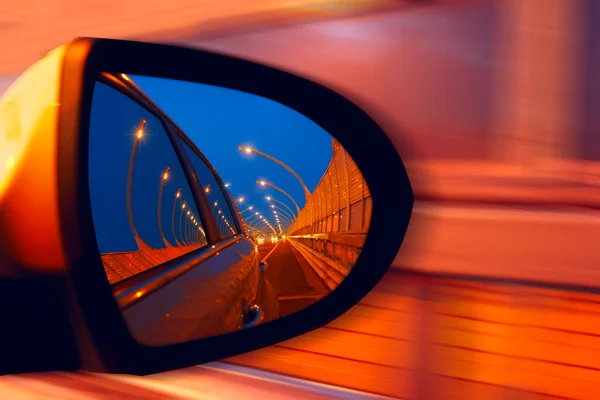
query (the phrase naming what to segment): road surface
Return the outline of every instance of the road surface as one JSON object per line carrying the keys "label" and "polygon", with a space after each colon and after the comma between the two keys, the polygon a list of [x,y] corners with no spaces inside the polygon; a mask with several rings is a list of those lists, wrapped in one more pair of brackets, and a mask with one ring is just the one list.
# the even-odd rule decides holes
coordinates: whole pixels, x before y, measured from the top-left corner
{"label": "road surface", "polygon": [[322,282],[318,276],[298,251],[293,248],[287,241],[279,241],[277,244],[269,243],[264,244],[259,247],[259,252],[261,259],[267,262],[268,267],[265,273],[267,277],[277,293],[280,304],[280,311],[282,316],[288,315],[307,307],[317,301],[330,292],[327,286]]}

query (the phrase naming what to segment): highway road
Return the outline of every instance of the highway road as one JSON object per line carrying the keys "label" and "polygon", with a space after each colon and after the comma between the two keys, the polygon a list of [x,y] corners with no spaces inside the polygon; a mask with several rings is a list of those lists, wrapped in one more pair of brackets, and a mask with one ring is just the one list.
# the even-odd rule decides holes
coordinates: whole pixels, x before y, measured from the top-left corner
{"label": "highway road", "polygon": [[273,286],[278,295],[280,303],[280,309],[282,316],[288,315],[300,310],[312,304],[330,292],[328,288],[321,280],[301,254],[296,250],[286,241],[280,241],[276,244],[270,243],[266,243],[258,247],[261,260],[267,261],[268,267],[265,273],[269,281]]}

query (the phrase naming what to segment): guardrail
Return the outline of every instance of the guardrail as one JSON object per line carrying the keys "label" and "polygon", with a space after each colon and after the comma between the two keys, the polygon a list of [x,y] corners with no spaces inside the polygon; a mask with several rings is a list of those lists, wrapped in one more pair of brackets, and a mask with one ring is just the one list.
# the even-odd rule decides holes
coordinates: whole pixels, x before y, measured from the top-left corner
{"label": "guardrail", "polygon": [[288,236],[292,245],[298,250],[332,291],[345,278],[355,264],[364,244],[369,226],[372,209],[372,203],[370,191],[358,167],[339,142],[333,139],[333,154],[330,163],[321,180],[307,200],[305,205],[288,231]]}
{"label": "guardrail", "polygon": [[305,205],[288,231],[290,236],[313,234],[338,233],[342,232],[349,233],[367,233],[372,209],[372,201],[369,189],[360,171],[355,163],[339,142],[333,139],[333,153],[331,161],[320,182],[307,200]]}
{"label": "guardrail", "polygon": [[366,238],[366,234],[343,234],[314,234],[310,235],[289,237],[289,241],[294,247],[305,259],[325,284],[333,291],[346,277],[356,262],[364,244]]}

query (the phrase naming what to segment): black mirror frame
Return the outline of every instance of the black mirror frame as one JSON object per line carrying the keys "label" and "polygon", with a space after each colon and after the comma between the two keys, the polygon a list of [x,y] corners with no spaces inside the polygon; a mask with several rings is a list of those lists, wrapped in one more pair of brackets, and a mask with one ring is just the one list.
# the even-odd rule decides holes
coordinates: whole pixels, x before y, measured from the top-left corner
{"label": "black mirror frame", "polygon": [[[69,45],[64,61],[59,122],[58,182],[60,190],[60,218],[67,262],[75,328],[83,368],[93,371],[144,375],[222,359],[268,346],[316,329],[334,320],[360,301],[380,280],[398,253],[410,220],[414,199],[406,169],[394,146],[377,123],[358,107],[338,93],[296,75],[255,63],[211,52],[172,46],[119,40],[78,38]],[[318,124],[339,141],[354,160],[368,184],[373,200],[373,208],[370,227],[364,247],[352,271],[336,290],[318,302],[294,314],[251,329],[185,343],[159,347],[147,347],[137,342],[129,332],[114,298],[100,258],[93,227],[88,178],[89,119],[91,110],[92,91],[96,78],[102,72],[108,72],[151,76],[220,86],[253,94],[274,100],[303,114]]]}

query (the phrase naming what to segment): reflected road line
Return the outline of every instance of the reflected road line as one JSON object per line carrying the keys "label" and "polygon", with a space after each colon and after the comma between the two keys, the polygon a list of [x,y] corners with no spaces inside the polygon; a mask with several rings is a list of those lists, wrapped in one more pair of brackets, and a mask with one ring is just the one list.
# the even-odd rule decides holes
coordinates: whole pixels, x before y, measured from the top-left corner
{"label": "reflected road line", "polygon": [[280,243],[281,242],[277,242],[277,243],[271,250],[261,261],[261,262],[265,262],[271,255],[279,245]]}

